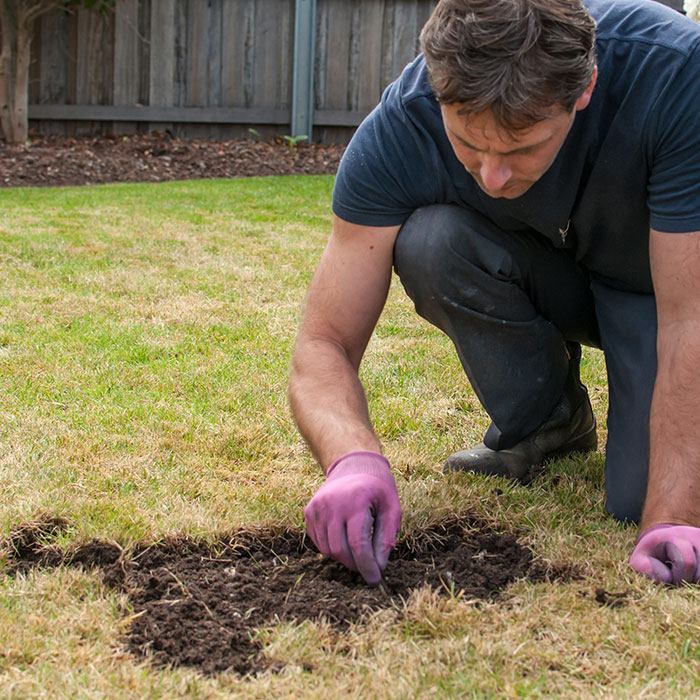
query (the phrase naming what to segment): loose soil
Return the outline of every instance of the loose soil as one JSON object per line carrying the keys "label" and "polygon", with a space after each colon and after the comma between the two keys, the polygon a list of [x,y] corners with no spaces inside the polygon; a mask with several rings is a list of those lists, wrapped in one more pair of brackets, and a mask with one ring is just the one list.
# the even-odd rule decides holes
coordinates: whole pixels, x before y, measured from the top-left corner
{"label": "loose soil", "polygon": [[282,140],[271,142],[247,140],[221,142],[201,140],[184,141],[165,135],[134,134],[127,136],[73,137],[46,136],[33,138],[28,145],[9,145],[0,140],[0,187],[35,186],[72,186],[118,182],[141,182],[299,174],[335,174],[345,146],[301,143],[293,146]]}
{"label": "loose soil", "polygon": [[468,519],[456,519],[399,543],[385,572],[385,589],[368,587],[360,576],[320,555],[300,532],[239,532],[210,545],[190,538],[173,539],[138,548],[127,554],[115,545],[95,540],[66,552],[47,543],[69,525],[59,519],[53,519],[14,529],[4,546],[10,575],[36,568],[66,565],[99,569],[106,583],[129,593],[131,622],[124,643],[136,655],[148,655],[155,663],[193,667],[208,675],[225,670],[247,675],[280,666],[266,657],[255,635],[257,630],[284,621],[325,620],[340,630],[376,611],[391,607],[400,614],[402,602],[415,590],[428,585],[444,596],[457,596],[465,600],[495,600],[502,596],[504,588],[514,580],[568,579],[577,576],[572,567],[548,568],[534,560],[531,550],[510,533],[496,531]]}

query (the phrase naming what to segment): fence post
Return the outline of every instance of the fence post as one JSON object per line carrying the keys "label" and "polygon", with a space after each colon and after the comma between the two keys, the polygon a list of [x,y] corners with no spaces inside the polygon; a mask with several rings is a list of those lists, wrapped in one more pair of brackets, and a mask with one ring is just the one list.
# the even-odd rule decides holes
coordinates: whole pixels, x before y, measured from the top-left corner
{"label": "fence post", "polygon": [[291,131],[293,137],[307,136],[310,143],[312,137],[314,98],[314,70],[315,48],[316,10],[316,0],[296,0],[295,15],[294,48],[293,81]]}

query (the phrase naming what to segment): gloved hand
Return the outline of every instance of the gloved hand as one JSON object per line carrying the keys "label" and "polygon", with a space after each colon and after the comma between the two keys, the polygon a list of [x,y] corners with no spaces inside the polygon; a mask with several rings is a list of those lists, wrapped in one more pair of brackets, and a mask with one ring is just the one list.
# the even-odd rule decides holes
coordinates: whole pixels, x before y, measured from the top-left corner
{"label": "gloved hand", "polygon": [[321,552],[360,573],[369,585],[378,585],[394,545],[401,518],[401,508],[395,481],[388,462],[381,454],[367,451],[355,451],[342,456],[328,469],[326,481],[318,490],[307,506],[304,512],[308,534]]}
{"label": "gloved hand", "polygon": [[640,535],[629,562],[632,568],[658,582],[677,584],[685,581],[692,583],[700,581],[700,528],[663,524],[649,528]]}

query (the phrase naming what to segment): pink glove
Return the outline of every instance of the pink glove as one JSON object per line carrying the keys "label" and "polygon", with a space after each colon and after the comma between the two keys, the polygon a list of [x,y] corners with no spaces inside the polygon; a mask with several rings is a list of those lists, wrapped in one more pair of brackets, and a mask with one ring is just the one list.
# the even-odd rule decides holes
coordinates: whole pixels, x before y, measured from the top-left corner
{"label": "pink glove", "polygon": [[307,506],[304,512],[308,534],[321,552],[360,573],[369,585],[377,585],[381,579],[381,573],[388,562],[390,551],[394,546],[401,519],[401,508],[395,482],[388,462],[381,454],[367,451],[355,451],[342,456],[332,464],[327,473],[327,480],[318,490]]}
{"label": "pink glove", "polygon": [[684,581],[694,583],[700,580],[700,528],[663,524],[649,528],[640,535],[629,562],[632,568],[658,582],[678,584]]}

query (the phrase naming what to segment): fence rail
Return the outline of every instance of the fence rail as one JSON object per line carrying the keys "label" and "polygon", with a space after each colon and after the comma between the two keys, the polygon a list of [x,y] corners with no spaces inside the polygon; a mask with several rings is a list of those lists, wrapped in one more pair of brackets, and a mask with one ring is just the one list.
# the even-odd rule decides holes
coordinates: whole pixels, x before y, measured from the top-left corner
{"label": "fence rail", "polygon": [[[32,53],[29,118],[31,128],[40,133],[71,134],[166,129],[181,137],[230,138],[246,135],[251,127],[264,136],[287,134],[300,127],[291,112],[306,107],[315,140],[343,143],[379,99],[383,90],[417,51],[419,33],[437,0],[116,0],[115,13],[104,15],[84,9],[72,15],[58,12],[45,15],[36,27]],[[665,4],[681,10],[682,0],[664,0]],[[299,27],[300,16],[308,25]]]}

